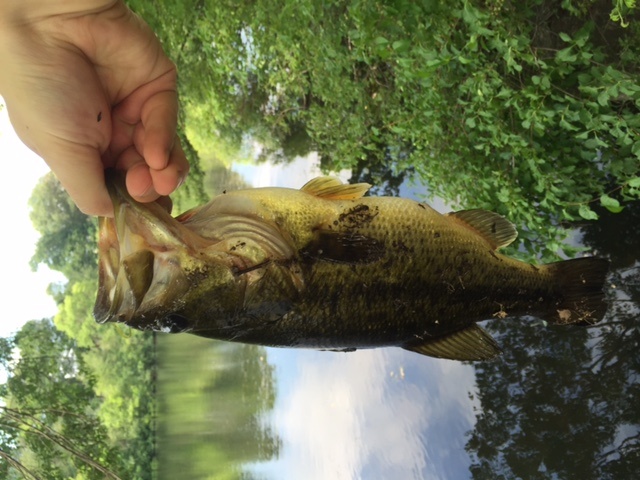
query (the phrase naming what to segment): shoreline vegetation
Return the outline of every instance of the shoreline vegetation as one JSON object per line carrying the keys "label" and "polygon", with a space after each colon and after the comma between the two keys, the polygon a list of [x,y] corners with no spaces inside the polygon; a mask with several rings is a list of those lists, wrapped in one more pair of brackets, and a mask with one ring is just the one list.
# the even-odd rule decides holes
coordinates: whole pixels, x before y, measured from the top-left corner
{"label": "shoreline vegetation", "polygon": [[[396,192],[400,183],[411,176],[430,187],[430,192],[466,208],[484,208],[503,214],[519,227],[521,256],[549,261],[578,251],[564,242],[568,225],[596,219],[598,208],[618,212],[640,197],[640,9],[630,0],[530,1],[489,0],[442,3],[436,1],[332,2],[299,1],[253,2],[198,0],[151,2],[133,0],[126,2],[154,28],[180,72],[181,138],[192,163],[192,174],[173,200],[178,211],[203,202],[217,177],[240,183],[227,169],[232,159],[247,158],[252,141],[262,144],[261,158],[279,162],[317,150],[325,170],[353,169],[354,180],[371,182],[387,194]],[[55,318],[30,321],[13,337],[0,339],[0,363],[9,376],[0,389],[0,478],[157,480],[157,389],[165,367],[154,336],[94,322],[91,314],[96,288],[96,221],[81,214],[50,174],[37,185],[31,198],[32,222],[41,235],[31,266],[43,263],[65,275],[68,283],[51,285],[49,292],[60,307]],[[238,351],[238,362],[253,362],[256,372],[263,368],[259,351]],[[248,418],[265,406],[251,406],[241,414]]]}

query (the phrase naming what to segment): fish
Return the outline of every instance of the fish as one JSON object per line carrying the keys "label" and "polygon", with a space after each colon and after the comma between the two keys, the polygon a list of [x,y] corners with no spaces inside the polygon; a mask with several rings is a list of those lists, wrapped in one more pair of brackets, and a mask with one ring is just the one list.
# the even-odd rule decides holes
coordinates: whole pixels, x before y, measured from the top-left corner
{"label": "fish", "polygon": [[490,360],[502,353],[498,344],[478,323],[485,320],[508,321],[530,315],[558,325],[589,325],[599,322],[608,310],[603,290],[608,267],[606,258],[585,257],[541,265],[529,264],[499,253],[518,236],[514,225],[499,214],[477,208],[441,214],[426,204],[406,198],[365,196],[371,185],[363,183],[345,184],[335,177],[316,177],[299,189],[268,187],[226,192],[174,218],[160,203],[137,203],[128,193],[121,173],[107,172],[106,180],[115,216],[99,218],[99,286],[93,315],[99,323],[118,322],[137,329],[172,333],[185,332],[214,339],[278,347],[293,347],[340,351],[395,346],[427,356],[462,361]]}

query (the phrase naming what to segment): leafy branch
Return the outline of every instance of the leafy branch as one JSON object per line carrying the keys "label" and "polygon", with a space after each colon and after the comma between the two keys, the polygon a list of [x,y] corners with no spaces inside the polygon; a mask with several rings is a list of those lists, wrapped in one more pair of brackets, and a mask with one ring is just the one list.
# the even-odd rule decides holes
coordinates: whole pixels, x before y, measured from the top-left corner
{"label": "leafy branch", "polygon": [[[123,480],[116,473],[98,462],[85,452],[80,449],[68,438],[64,435],[58,432],[41,420],[35,417],[35,412],[15,409],[5,406],[0,406],[1,418],[0,424],[5,426],[45,440],[58,446],[85,464],[103,474],[107,478],[115,480]],[[21,466],[18,460],[12,458],[11,464]],[[23,473],[23,468],[18,469]]]}

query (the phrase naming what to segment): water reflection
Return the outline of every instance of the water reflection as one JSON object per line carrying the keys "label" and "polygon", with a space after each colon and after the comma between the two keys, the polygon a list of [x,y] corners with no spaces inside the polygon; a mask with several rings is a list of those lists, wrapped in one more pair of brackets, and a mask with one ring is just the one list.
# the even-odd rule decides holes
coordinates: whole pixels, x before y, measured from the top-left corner
{"label": "water reflection", "polygon": [[432,361],[399,349],[361,350],[350,354],[321,352],[269,350],[269,358],[277,367],[279,393],[272,417],[273,424],[284,440],[280,460],[263,468],[274,473],[273,478],[283,478],[281,473],[286,472],[286,478],[336,479],[370,478],[459,478],[467,469],[469,459],[464,449],[464,435],[473,425],[475,402],[468,397],[474,386],[473,368],[456,362]]}
{"label": "water reflection", "polygon": [[[640,299],[639,204],[589,227],[583,236],[584,244],[611,258],[614,266],[609,294],[614,301],[603,325],[585,329],[548,327],[536,320],[488,322],[486,326],[503,347],[504,355],[493,362],[470,364],[428,358],[395,348],[340,353],[254,347],[224,343],[187,336],[161,337],[160,400],[160,478],[374,479],[603,478],[633,478],[640,465],[640,369],[638,311]],[[319,172],[300,160],[292,171],[281,166],[237,167],[244,175],[255,175],[258,169],[265,184],[298,186]],[[417,192],[398,185],[403,197]]]}
{"label": "water reflection", "polygon": [[635,204],[615,216],[602,212],[603,219],[585,230],[584,243],[609,255],[615,268],[611,275],[609,292],[610,310],[601,325],[585,329],[545,329],[535,322],[518,327],[508,323],[492,323],[489,328],[503,345],[505,353],[500,361],[476,365],[478,387],[482,410],[467,446],[473,460],[471,471],[474,478],[588,478],[606,479],[634,478],[640,464],[640,359],[638,352],[640,337],[638,325],[640,294],[639,244],[640,236],[636,221],[640,205]]}
{"label": "water reflection", "polygon": [[272,366],[267,362],[265,349],[257,346],[216,342],[192,336],[181,335],[167,336],[159,338],[158,422],[159,478],[173,479],[182,478],[242,478],[242,465],[258,461],[264,461],[277,456],[280,448],[279,437],[268,426],[261,423],[262,416],[273,408],[276,391]]}

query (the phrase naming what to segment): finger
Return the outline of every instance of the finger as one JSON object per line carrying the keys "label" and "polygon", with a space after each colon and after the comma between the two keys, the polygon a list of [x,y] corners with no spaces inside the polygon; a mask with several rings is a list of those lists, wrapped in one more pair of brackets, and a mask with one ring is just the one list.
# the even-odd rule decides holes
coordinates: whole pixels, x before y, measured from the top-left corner
{"label": "finger", "polygon": [[132,144],[136,145],[139,151],[145,158],[151,168],[162,169],[167,165],[177,126],[178,104],[176,85],[176,75],[175,66],[165,57],[161,63],[167,70],[163,73],[135,89],[113,109],[114,133],[112,138],[111,147],[116,155]]}
{"label": "finger", "polygon": [[153,95],[144,105],[141,117],[141,123],[134,136],[134,142],[150,167],[156,170],[162,170],[168,166],[176,137],[178,106],[176,93],[172,91],[164,91]]}
{"label": "finger", "polygon": [[178,138],[176,137],[173,149],[171,150],[168,164],[164,169],[160,170],[149,169],[153,183],[154,190],[161,195],[169,195],[183,183],[189,171],[189,165]]}
{"label": "finger", "polygon": [[126,184],[127,190],[132,197],[137,200],[143,202],[148,202],[157,199],[159,195],[155,190],[149,168],[143,158],[132,145],[120,154],[115,168],[126,172]]}
{"label": "finger", "polygon": [[81,211],[88,215],[113,216],[113,206],[104,182],[104,167],[99,153],[95,148],[73,144],[69,144],[61,148],[56,152],[45,159],[62,185]]}

